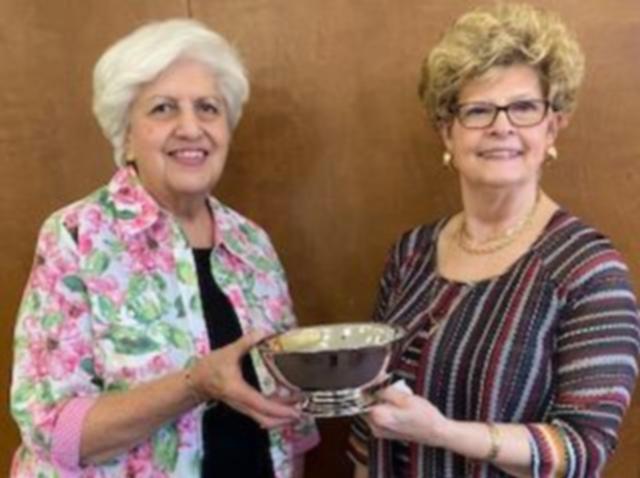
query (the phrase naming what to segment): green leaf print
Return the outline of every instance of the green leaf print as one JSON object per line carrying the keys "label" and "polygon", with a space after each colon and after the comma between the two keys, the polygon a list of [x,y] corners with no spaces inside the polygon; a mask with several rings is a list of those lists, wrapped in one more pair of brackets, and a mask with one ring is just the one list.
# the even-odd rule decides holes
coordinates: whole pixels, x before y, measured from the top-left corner
{"label": "green leaf print", "polygon": [[182,318],[186,316],[186,313],[181,297],[177,297],[174,303],[175,308],[177,312],[177,317]]}
{"label": "green leaf print", "polygon": [[137,215],[135,212],[127,210],[117,210],[116,213],[116,218],[125,220],[129,220],[133,219],[137,217]]}
{"label": "green leaf print", "polygon": [[131,302],[128,306],[132,313],[135,320],[142,323],[150,323],[160,318],[163,314],[164,309],[163,304],[158,302],[155,298],[147,298],[143,297],[138,300]]}
{"label": "green leaf print", "polygon": [[147,287],[147,280],[143,277],[139,275],[134,275],[129,281],[127,289],[127,293],[130,298],[134,298],[138,296],[142,295]]}
{"label": "green leaf print", "polygon": [[110,322],[117,320],[117,312],[116,308],[113,303],[110,299],[104,296],[99,296],[97,300],[98,302],[98,309],[100,314],[103,318]]}
{"label": "green leaf print", "polygon": [[189,338],[185,332],[175,327],[171,327],[169,334],[169,341],[177,348],[184,350],[188,349],[190,342]]}
{"label": "green leaf print", "polygon": [[35,291],[34,291],[28,295],[23,302],[20,310],[19,315],[29,315],[34,313],[39,310],[40,306],[41,306],[41,302],[39,294]]}
{"label": "green leaf print", "polygon": [[12,406],[11,412],[12,416],[20,427],[28,429],[33,426],[32,414],[28,410],[24,409],[18,409]]}
{"label": "green leaf print", "polygon": [[199,298],[197,295],[193,295],[190,300],[189,303],[189,307],[191,311],[196,313],[200,313],[201,309],[201,303]]}
{"label": "green leaf print", "polygon": [[86,287],[84,283],[81,278],[75,275],[67,276],[63,279],[63,282],[67,288],[74,292],[86,293]]}
{"label": "green leaf print", "polygon": [[37,398],[38,402],[42,404],[47,405],[54,404],[55,400],[51,386],[51,384],[48,380],[40,384],[37,388]]}
{"label": "green leaf print", "polygon": [[64,316],[60,313],[54,313],[45,315],[42,319],[42,325],[45,330],[50,330],[62,322]]}
{"label": "green leaf print", "polygon": [[189,348],[191,342],[188,335],[184,331],[165,322],[160,322],[160,321],[153,325],[153,332],[154,336],[161,335],[163,339],[163,343],[169,343],[178,348],[184,350]]}
{"label": "green leaf print", "polygon": [[178,435],[175,425],[172,425],[161,428],[154,436],[152,441],[153,451],[153,460],[163,471],[173,471],[175,470],[178,458],[178,446],[179,442]]}
{"label": "green leaf print", "polygon": [[267,272],[265,271],[269,271],[274,268],[273,267],[273,263],[272,261],[261,256],[254,256],[252,257],[253,263],[258,269]]}
{"label": "green leaf print", "polygon": [[241,224],[240,223],[239,228],[249,241],[250,242],[254,244],[259,243],[259,238],[257,233],[255,229],[246,224]]}
{"label": "green leaf print", "polygon": [[107,339],[112,342],[116,352],[125,355],[142,355],[159,349],[159,345],[146,334],[139,330],[129,327],[117,326],[113,326],[107,335]]}
{"label": "green leaf print", "polygon": [[113,206],[113,204],[110,198],[109,192],[105,189],[101,189],[98,195],[98,201],[103,207],[108,209]]}
{"label": "green leaf print", "polygon": [[177,272],[179,281],[186,284],[191,285],[196,285],[196,278],[194,269],[192,265],[185,261],[181,261],[177,263]]}
{"label": "green leaf print", "polygon": [[124,243],[120,241],[116,240],[107,240],[105,244],[108,249],[111,255],[118,255],[126,249]]}
{"label": "green leaf print", "polygon": [[167,285],[165,279],[159,274],[153,274],[152,279],[158,289],[165,291],[167,287]]}
{"label": "green leaf print", "polygon": [[95,376],[96,374],[93,360],[90,358],[85,358],[81,360],[80,364],[80,368],[86,373],[91,376]]}
{"label": "green leaf print", "polygon": [[108,256],[105,252],[101,251],[95,251],[89,258],[87,262],[87,268],[89,272],[96,274],[101,274],[109,267],[110,260]]}
{"label": "green leaf print", "polygon": [[34,396],[35,388],[31,383],[24,383],[18,387],[12,394],[12,401],[17,405],[22,404]]}
{"label": "green leaf print", "polygon": [[152,277],[136,276],[129,281],[127,293],[127,307],[131,312],[134,319],[139,322],[147,324],[157,320],[166,314],[170,306],[161,289],[165,282],[156,280]]}
{"label": "green leaf print", "polygon": [[125,391],[129,389],[129,385],[126,381],[122,380],[118,380],[110,383],[106,385],[105,390],[110,392],[117,391]]}

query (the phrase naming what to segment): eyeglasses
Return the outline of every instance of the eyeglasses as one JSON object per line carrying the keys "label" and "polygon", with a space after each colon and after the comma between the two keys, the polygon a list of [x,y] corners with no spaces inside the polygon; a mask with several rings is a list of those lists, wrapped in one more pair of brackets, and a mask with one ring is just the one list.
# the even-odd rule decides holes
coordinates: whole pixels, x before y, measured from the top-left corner
{"label": "eyeglasses", "polygon": [[529,100],[520,100],[512,102],[504,106],[499,106],[495,104],[486,102],[474,102],[458,104],[452,108],[452,112],[463,127],[470,129],[479,129],[488,127],[492,125],[501,111],[504,111],[509,121],[513,126],[520,127],[529,127],[534,126],[542,122],[548,112],[550,104],[547,100],[539,99],[533,99]]}

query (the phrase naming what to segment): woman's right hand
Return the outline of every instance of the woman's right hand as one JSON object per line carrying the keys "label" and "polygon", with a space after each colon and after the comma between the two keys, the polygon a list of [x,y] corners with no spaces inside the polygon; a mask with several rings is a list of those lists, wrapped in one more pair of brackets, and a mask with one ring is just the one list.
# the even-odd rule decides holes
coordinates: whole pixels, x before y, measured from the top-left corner
{"label": "woman's right hand", "polygon": [[267,398],[246,382],[243,377],[240,364],[243,356],[258,342],[264,337],[264,333],[257,331],[246,334],[231,344],[213,351],[198,360],[192,367],[190,371],[191,384],[199,395],[222,401],[238,411],[253,418],[262,428],[274,428],[290,424],[300,419],[301,413],[295,406],[291,399],[273,397]]}

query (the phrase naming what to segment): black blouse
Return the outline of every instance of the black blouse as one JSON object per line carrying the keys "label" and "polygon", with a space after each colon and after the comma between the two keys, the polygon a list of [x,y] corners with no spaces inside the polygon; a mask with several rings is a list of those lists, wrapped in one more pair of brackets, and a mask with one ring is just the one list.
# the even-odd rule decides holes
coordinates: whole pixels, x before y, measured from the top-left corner
{"label": "black blouse", "polygon": [[[246,478],[273,478],[273,468],[270,455],[268,432],[260,427],[252,418],[238,412],[221,401],[215,406],[206,410],[203,416],[203,441],[204,455],[201,474],[203,478],[236,476]],[[200,292],[211,349],[221,348],[241,337],[242,331],[236,314],[229,300],[216,283],[212,275],[210,261],[211,249],[193,249],[196,265]],[[250,358],[247,354],[241,362],[243,378],[255,388],[259,389],[258,380]]]}

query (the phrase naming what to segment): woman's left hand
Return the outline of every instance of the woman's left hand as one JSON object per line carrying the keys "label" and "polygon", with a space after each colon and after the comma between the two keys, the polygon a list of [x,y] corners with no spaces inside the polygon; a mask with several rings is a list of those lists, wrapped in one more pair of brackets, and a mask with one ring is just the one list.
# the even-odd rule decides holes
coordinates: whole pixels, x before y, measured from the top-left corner
{"label": "woman's left hand", "polygon": [[402,391],[390,386],[378,393],[379,404],[373,406],[364,417],[370,426],[374,435],[379,438],[415,442],[437,447],[443,445],[450,420],[440,413],[440,411],[424,398]]}

